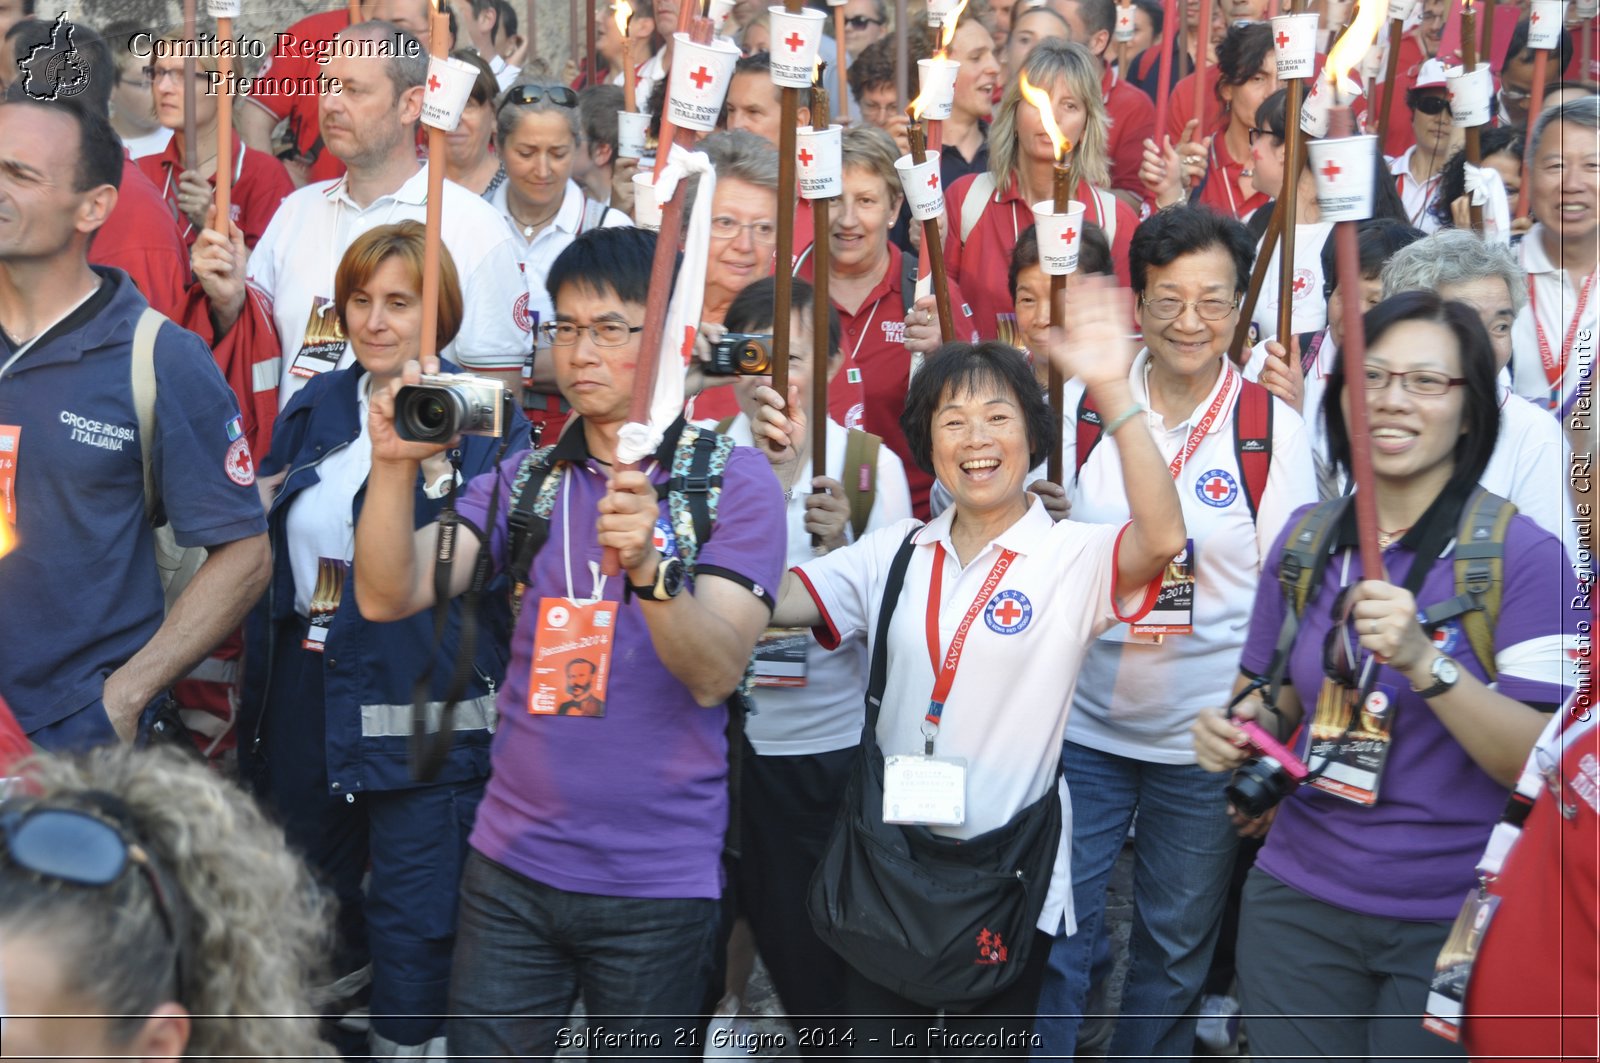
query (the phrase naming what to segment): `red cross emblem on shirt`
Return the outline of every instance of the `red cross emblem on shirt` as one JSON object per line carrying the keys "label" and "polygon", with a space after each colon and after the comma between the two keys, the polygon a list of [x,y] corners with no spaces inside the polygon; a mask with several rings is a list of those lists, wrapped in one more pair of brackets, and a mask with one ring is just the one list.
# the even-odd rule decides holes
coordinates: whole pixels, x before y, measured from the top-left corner
{"label": "red cross emblem on shirt", "polygon": [[714,80],[713,76],[709,72],[703,64],[699,69],[689,75],[689,79],[695,83],[697,89],[703,90],[707,84]]}
{"label": "red cross emblem on shirt", "polygon": [[1324,176],[1330,183],[1334,181],[1339,174],[1343,172],[1336,162],[1330,159],[1324,166],[1321,171]]}
{"label": "red cross emblem on shirt", "polygon": [[1069,227],[1063,232],[1062,237],[1064,241],[1069,244],[1076,239],[1077,235],[1074,229]]}
{"label": "red cross emblem on shirt", "polygon": [[939,186],[939,175],[936,173],[930,173],[930,174],[927,184],[930,189],[937,189]]}
{"label": "red cross emblem on shirt", "polygon": [[441,84],[435,75],[430,74],[428,81],[428,86],[431,91],[436,92],[440,89]]}
{"label": "red cross emblem on shirt", "polygon": [[1285,49],[1291,40],[1285,32],[1281,31],[1274,39],[1275,43],[1279,49]]}
{"label": "red cross emblem on shirt", "polygon": [[796,32],[791,32],[790,36],[784,39],[784,43],[790,48],[791,52],[797,52],[801,46],[805,45],[805,38],[801,36]]}
{"label": "red cross emblem on shirt", "polygon": [[1128,26],[1130,22],[1128,16],[1124,15],[1118,18],[1118,25],[1124,27]]}
{"label": "red cross emblem on shirt", "polygon": [[1292,288],[1297,293],[1305,289],[1307,282],[1305,277],[1301,276],[1297,276],[1293,282]]}
{"label": "red cross emblem on shirt", "polygon": [[1022,615],[1023,609],[1013,600],[1007,599],[997,606],[994,614],[996,619],[1002,626],[1009,627],[1016,623]]}
{"label": "red cross emblem on shirt", "polygon": [[1540,16],[1536,8],[1530,18],[1530,24],[1536,24],[1540,20]]}
{"label": "red cross emblem on shirt", "polygon": [[809,153],[808,149],[803,148],[798,152],[798,157],[802,165],[809,166],[815,157]]}
{"label": "red cross emblem on shirt", "polygon": [[1229,495],[1230,489],[1226,482],[1220,477],[1214,477],[1207,481],[1204,487],[1205,492],[1213,499],[1220,499]]}

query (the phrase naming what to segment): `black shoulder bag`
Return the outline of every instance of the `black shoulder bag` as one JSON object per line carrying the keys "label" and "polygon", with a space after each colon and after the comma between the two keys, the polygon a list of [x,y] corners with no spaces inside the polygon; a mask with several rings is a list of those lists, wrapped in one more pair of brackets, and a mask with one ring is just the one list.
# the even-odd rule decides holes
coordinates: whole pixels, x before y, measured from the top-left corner
{"label": "black shoulder bag", "polygon": [[961,1011],[996,996],[1021,975],[1045,901],[1063,826],[1056,783],[1004,825],[964,841],[935,834],[925,827],[886,824],[883,820],[884,759],[876,741],[876,727],[886,683],[888,632],[914,546],[908,535],[891,565],[876,631],[860,749],[841,812],[810,885],[807,908],[818,935],[864,977],[924,1006]]}

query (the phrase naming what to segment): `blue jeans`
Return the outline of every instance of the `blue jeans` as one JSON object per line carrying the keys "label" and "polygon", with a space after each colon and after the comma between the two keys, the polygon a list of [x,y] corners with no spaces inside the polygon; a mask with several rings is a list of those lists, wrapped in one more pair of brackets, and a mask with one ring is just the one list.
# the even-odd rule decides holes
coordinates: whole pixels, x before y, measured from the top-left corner
{"label": "blue jeans", "polygon": [[1073,814],[1072,867],[1077,934],[1056,937],[1045,977],[1035,1029],[1041,1040],[1034,1057],[1071,1057],[1090,990],[1095,940],[1102,935],[1108,880],[1136,811],[1134,906],[1129,969],[1116,1028],[1108,1051],[1109,1057],[1191,1057],[1198,1001],[1214,948],[1234,861],[1237,838],[1226,810],[1225,775],[1208,773],[1196,765],[1157,764],[1114,755],[1068,741],[1063,755]]}
{"label": "blue jeans", "polygon": [[[580,894],[556,889],[525,877],[470,850],[462,882],[456,948],[450,984],[447,1035],[453,1061],[550,1055],[572,1045],[587,1046],[591,1058],[602,1055],[650,1058],[701,1057],[701,1011],[719,937],[720,905],[713,898],[655,899]],[[581,991],[589,1023],[586,1036],[575,1033],[567,1019]]]}

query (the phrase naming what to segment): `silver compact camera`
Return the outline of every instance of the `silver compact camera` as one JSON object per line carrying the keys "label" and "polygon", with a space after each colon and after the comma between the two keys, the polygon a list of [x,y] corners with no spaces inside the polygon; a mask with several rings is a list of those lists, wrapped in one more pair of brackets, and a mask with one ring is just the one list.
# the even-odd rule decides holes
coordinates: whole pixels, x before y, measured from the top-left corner
{"label": "silver compact camera", "polygon": [[409,441],[444,445],[461,434],[497,437],[503,434],[511,408],[511,392],[500,380],[468,374],[424,374],[418,383],[402,387],[395,396],[394,423],[398,437]]}

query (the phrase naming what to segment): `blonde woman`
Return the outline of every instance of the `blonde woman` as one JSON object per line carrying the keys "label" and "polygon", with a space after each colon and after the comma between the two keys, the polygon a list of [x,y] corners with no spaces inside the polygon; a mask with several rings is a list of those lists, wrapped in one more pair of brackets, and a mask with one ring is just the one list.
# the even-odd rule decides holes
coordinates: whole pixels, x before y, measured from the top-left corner
{"label": "blonde woman", "polygon": [[1019,79],[1008,85],[989,135],[989,170],[954,182],[947,192],[948,233],[946,247],[950,275],[967,295],[982,338],[997,338],[1015,317],[1007,282],[1010,259],[1020,233],[1034,222],[1029,205],[1052,198],[1056,152],[1036,107],[1021,98],[1021,78],[1049,95],[1057,125],[1072,146],[1069,162],[1071,198],[1085,204],[1085,219],[1101,226],[1111,243],[1115,271],[1122,284],[1128,284],[1127,246],[1139,219],[1133,210],[1109,192],[1108,120],[1101,97],[1099,61],[1081,45],[1051,39],[1039,44],[1024,62]]}

